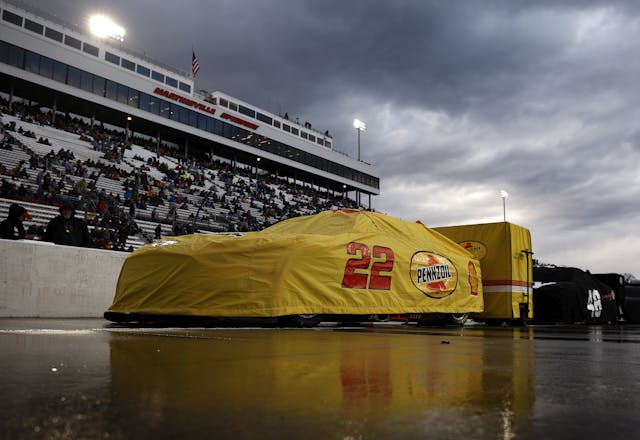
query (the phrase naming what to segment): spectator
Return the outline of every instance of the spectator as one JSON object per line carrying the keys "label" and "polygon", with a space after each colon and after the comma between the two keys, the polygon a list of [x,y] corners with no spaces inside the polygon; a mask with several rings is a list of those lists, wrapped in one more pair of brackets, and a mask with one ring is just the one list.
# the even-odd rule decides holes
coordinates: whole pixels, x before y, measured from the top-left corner
{"label": "spectator", "polygon": [[62,245],[85,247],[91,247],[91,240],[86,223],[82,220],[75,217],[75,210],[72,205],[66,203],[59,209],[60,215],[51,220],[46,228],[45,241],[51,242]]}
{"label": "spectator", "polygon": [[159,222],[155,229],[155,239],[161,239],[162,228],[160,223]]}
{"label": "spectator", "polygon": [[18,204],[12,204],[9,208],[8,218],[0,223],[0,238],[16,240],[25,238],[25,230],[22,222],[26,219],[31,219],[32,217],[25,208]]}

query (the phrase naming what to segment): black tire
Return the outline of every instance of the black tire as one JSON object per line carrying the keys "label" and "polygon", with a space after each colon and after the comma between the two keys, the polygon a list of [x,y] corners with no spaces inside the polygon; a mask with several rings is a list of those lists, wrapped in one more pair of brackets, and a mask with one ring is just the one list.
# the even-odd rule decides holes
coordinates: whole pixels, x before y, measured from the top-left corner
{"label": "black tire", "polygon": [[281,323],[286,326],[290,326],[300,328],[309,328],[314,327],[321,323],[325,319],[325,315],[313,314],[300,314],[296,315],[290,315],[281,317],[280,320]]}
{"label": "black tire", "polygon": [[444,319],[444,324],[451,325],[461,327],[463,327],[469,316],[469,313],[451,313],[449,314],[445,314]]}
{"label": "black tire", "polygon": [[134,321],[135,319],[131,314],[127,313],[106,311],[103,315],[105,319],[111,321],[115,323],[125,323]]}

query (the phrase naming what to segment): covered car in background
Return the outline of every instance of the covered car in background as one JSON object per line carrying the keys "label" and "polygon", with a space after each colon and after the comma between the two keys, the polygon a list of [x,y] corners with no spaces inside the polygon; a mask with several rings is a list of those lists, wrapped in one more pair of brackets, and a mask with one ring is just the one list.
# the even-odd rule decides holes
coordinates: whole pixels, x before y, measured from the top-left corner
{"label": "covered car in background", "polygon": [[291,319],[301,325],[314,325],[327,315],[408,314],[463,314],[483,311],[483,296],[479,261],[454,242],[423,225],[372,212],[343,210],[290,219],[259,232],[236,234],[217,234],[170,237],[139,249],[126,259],[120,275],[113,304],[105,314],[106,319],[121,322],[130,322],[155,317],[275,317]]}
{"label": "covered car in background", "polygon": [[588,272],[573,267],[536,266],[533,271],[534,285],[534,305],[536,312],[534,318],[534,323],[602,323],[615,322],[618,314],[615,291]]}

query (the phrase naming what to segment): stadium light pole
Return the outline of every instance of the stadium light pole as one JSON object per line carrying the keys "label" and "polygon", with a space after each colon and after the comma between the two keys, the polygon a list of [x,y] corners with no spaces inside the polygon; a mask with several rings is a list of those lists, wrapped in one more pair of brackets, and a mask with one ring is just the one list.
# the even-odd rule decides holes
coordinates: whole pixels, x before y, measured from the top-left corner
{"label": "stadium light pole", "polygon": [[[353,124],[356,129],[357,133],[357,157],[358,161],[361,161],[361,144],[360,142],[361,132],[366,130],[366,124],[362,121],[358,119],[354,119]],[[358,189],[356,192],[356,202],[359,210],[360,206],[360,192]]]}
{"label": "stadium light pole", "polygon": [[256,160],[256,171],[255,176],[256,182],[255,186],[256,190],[257,193],[258,187],[258,166],[260,162],[261,158],[259,157],[257,157]]}
{"label": "stadium light pole", "polygon": [[131,116],[127,116],[126,121],[125,140],[126,141],[128,142],[129,138],[130,122],[132,119],[132,117]]}
{"label": "stadium light pole", "polygon": [[361,159],[360,136],[361,131],[365,131],[366,129],[366,124],[362,121],[358,119],[354,119],[353,124],[356,129],[357,133],[357,158],[359,162]]}
{"label": "stadium light pole", "polygon": [[505,223],[506,221],[506,200],[508,197],[508,192],[504,190],[501,190],[500,193],[503,203],[503,219]]}

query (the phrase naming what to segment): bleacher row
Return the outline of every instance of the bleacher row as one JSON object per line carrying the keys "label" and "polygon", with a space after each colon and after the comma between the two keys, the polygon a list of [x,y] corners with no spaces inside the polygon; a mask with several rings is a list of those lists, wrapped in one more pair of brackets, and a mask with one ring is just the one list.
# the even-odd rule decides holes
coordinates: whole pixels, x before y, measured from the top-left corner
{"label": "bleacher row", "polygon": [[[283,219],[265,216],[261,208],[265,203],[283,210],[287,204],[289,217],[316,213],[311,196],[290,190],[284,185],[271,182],[266,184],[268,188],[266,200],[256,201],[251,193],[258,182],[248,173],[239,172],[230,179],[222,177],[223,170],[203,167],[192,163],[192,168],[182,168],[187,173],[195,172],[204,176],[201,186],[192,185],[187,188],[173,188],[171,195],[178,199],[188,199],[189,203],[181,206],[166,203],[155,206],[149,205],[135,208],[134,219],[141,234],[129,236],[126,246],[136,248],[153,239],[156,227],[160,222],[163,235],[173,235],[175,222],[192,225],[199,231],[227,231],[237,229],[237,213],[219,203],[202,204],[205,197],[220,199],[224,197],[244,213],[248,213],[264,227]],[[12,124],[17,129],[8,133],[16,140],[10,149],[0,149],[0,164],[9,169],[15,169],[23,161],[28,163],[30,158],[29,150],[41,158],[52,152],[57,153],[61,150],[71,152],[75,160],[96,162],[116,167],[128,175],[142,169],[150,179],[166,181],[166,174],[155,168],[148,166],[148,160],[157,158],[156,153],[136,144],[128,145],[123,157],[115,163],[104,158],[104,153],[95,149],[91,142],[82,139],[79,134],[40,124],[22,115],[1,114],[0,120],[5,128]],[[46,226],[49,220],[58,214],[57,206],[21,201],[34,218],[24,223],[27,228],[30,224]],[[124,180],[116,180],[102,174],[95,180],[95,191],[103,191],[111,196],[124,200],[125,191]],[[40,170],[23,167],[28,178],[0,176],[16,186],[22,185],[33,192],[38,190],[37,176]],[[52,164],[49,171],[53,179],[61,179],[71,188],[83,177],[87,183],[89,178],[69,174],[61,164]],[[186,164],[166,153],[158,159],[172,169]],[[0,216],[6,218],[9,206],[14,200],[0,198]],[[342,206],[332,206],[329,200],[316,197],[315,202],[325,208]],[[87,208],[88,212],[78,211],[77,215],[91,220],[93,209]],[[99,170],[88,168],[87,173],[95,172],[99,175]],[[41,138],[47,139],[48,145],[37,141]],[[22,134],[17,131],[21,127]]]}

